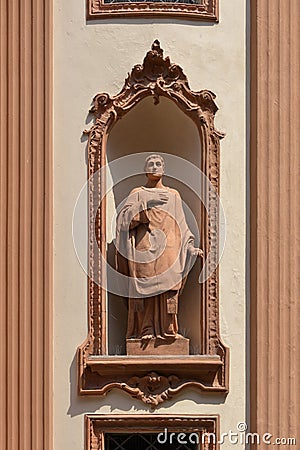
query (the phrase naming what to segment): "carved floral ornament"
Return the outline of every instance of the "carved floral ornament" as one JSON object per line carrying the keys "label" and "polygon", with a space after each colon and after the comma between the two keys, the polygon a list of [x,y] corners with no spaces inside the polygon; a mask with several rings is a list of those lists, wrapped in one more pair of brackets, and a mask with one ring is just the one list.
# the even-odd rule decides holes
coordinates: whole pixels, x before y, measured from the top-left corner
{"label": "carved floral ornament", "polygon": [[[219,275],[217,267],[202,285],[201,302],[202,317],[198,327],[202,330],[201,350],[199,355],[176,356],[163,358],[155,357],[108,355],[107,342],[106,290],[88,276],[88,337],[78,349],[78,369],[79,393],[83,395],[103,395],[114,388],[121,389],[153,407],[172,397],[187,386],[209,392],[214,391],[226,393],[228,388],[229,349],[220,340],[219,325]],[[219,251],[218,235],[219,217],[217,195],[219,191],[220,155],[220,139],[225,136],[214,128],[214,116],[218,108],[214,102],[215,96],[209,89],[194,92],[190,89],[187,78],[181,67],[170,62],[168,57],[164,58],[160,43],[156,40],[144,59],[143,64],[135,65],[127,77],[120,93],[113,97],[104,92],[95,96],[91,110],[95,117],[94,125],[86,133],[88,137],[88,180],[105,166],[107,138],[114,124],[143,99],[150,96],[157,105],[161,96],[170,99],[189,117],[193,120],[198,129],[201,143],[201,170],[209,180],[214,189],[208,189],[205,193],[210,212],[208,217],[205,208],[201,204],[201,239],[204,255],[212,254],[211,264],[217,263]],[[106,259],[106,241],[105,237],[106,223],[106,210],[105,201],[100,202],[95,193],[94,182],[89,184],[89,236],[93,235],[94,226],[97,231],[97,241],[102,257]],[[105,279],[106,268],[95,248],[95,241],[89,238],[89,257],[90,273],[98,272],[100,278]],[[98,176],[99,192],[104,186],[104,176]],[[93,212],[100,204],[95,223],[92,219]]]}
{"label": "carved floral ornament", "polygon": [[219,0],[204,0],[192,1],[194,0],[178,1],[163,0],[157,1],[134,1],[128,0],[124,1],[106,0],[87,0],[87,18],[88,20],[117,17],[140,16],[148,17],[159,16],[181,18],[214,22],[219,22]]}

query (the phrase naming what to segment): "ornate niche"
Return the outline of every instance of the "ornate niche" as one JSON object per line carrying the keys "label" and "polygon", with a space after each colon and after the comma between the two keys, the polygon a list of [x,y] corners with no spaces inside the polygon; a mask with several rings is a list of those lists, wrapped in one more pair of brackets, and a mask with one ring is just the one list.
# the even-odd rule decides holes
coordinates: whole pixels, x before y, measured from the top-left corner
{"label": "ornate niche", "polygon": [[[129,74],[120,93],[113,97],[103,92],[95,96],[91,110],[95,117],[94,125],[86,132],[88,136],[88,174],[89,192],[88,196],[89,222],[89,274],[97,274],[102,283],[97,283],[92,275],[88,277],[88,337],[78,349],[78,386],[80,395],[104,395],[113,388],[121,389],[153,407],[174,396],[187,386],[208,392],[228,392],[229,349],[221,341],[219,330],[219,279],[218,268],[219,242],[219,210],[217,198],[219,190],[220,140],[225,136],[214,128],[214,117],[218,108],[214,101],[215,95],[207,90],[193,92],[181,67],[171,63],[168,57],[164,58],[159,42],[155,40],[151,50],[147,53],[142,65],[136,65]],[[167,355],[163,358],[155,355],[135,356],[108,354],[107,335],[107,303],[105,286],[107,273],[106,222],[106,207],[105,198],[101,199],[101,191],[105,192],[107,139],[114,125],[140,102],[147,97],[153,98],[156,105],[162,96],[175,103],[195,124],[199,133],[202,154],[201,170],[211,183],[204,190],[205,202],[208,208],[201,204],[201,244],[204,254],[204,261],[210,253],[209,263],[217,267],[201,286],[201,317],[199,327],[202,331],[201,336],[201,349],[198,355]]]}
{"label": "ornate niche", "polygon": [[[108,439],[108,435],[113,438],[114,434],[118,439],[124,432],[124,430],[130,430],[130,435],[128,432],[126,440],[131,439],[136,441],[136,435],[143,434],[148,446],[147,448],[156,449],[164,448],[164,441],[170,442],[170,435],[172,432],[172,443],[177,445],[178,448],[187,448],[187,445],[179,445],[183,440],[187,443],[194,444],[192,448],[197,448],[200,450],[217,450],[219,447],[218,443],[219,439],[219,416],[215,415],[206,416],[186,415],[179,416],[145,415],[139,415],[135,414],[127,415],[103,415],[90,414],[85,416],[85,434],[86,450],[105,450]],[[157,441],[157,437],[161,433],[161,442]],[[120,448],[119,442],[116,442],[116,448]],[[129,448],[134,448],[134,443],[130,441],[131,447]],[[153,436],[152,440],[149,439]]]}
{"label": "ornate niche", "polygon": [[123,1],[109,0],[87,0],[87,19],[89,20],[105,18],[133,16],[143,16],[147,17],[156,16],[167,16],[205,21],[218,22],[219,18],[218,7],[219,0],[199,0],[195,1],[191,0],[176,1],[168,0],[151,1],[145,0],[135,1],[127,0]]}

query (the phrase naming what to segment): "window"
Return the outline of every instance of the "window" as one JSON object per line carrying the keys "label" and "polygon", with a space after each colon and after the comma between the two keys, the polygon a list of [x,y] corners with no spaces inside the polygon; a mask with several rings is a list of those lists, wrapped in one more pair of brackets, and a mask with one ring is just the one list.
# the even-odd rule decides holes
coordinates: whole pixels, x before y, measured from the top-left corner
{"label": "window", "polygon": [[207,21],[218,22],[218,0],[154,0],[150,1],[146,0],[135,1],[129,0],[87,0],[87,19],[90,20],[102,18],[134,16],[168,16],[189,19],[197,19],[203,21]]}
{"label": "window", "polygon": [[146,414],[132,414],[128,415],[110,414],[101,415],[93,414],[89,414],[85,416],[86,429],[86,450],[92,450],[96,449],[107,450],[210,450],[216,450],[218,446],[219,432],[219,415],[213,415],[205,416],[199,415],[179,415],[181,416],[168,415],[164,416],[159,414],[152,415]]}
{"label": "window", "polygon": [[154,434],[152,433],[135,433],[131,434],[127,433],[120,434],[114,433],[105,433],[105,450],[129,450],[133,449],[138,450],[195,450],[199,448],[197,441],[200,440],[199,435],[191,434],[185,434],[181,436],[180,433],[169,433],[167,434],[163,433],[158,439],[159,433]]}

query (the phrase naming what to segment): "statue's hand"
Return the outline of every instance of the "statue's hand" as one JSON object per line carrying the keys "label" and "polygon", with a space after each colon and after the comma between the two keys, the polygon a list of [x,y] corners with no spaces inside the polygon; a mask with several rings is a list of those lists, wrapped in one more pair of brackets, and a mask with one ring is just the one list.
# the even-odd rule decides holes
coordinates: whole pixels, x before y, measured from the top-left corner
{"label": "statue's hand", "polygon": [[158,207],[163,205],[167,203],[168,201],[168,195],[165,193],[155,193],[155,194],[151,199],[147,201],[147,209],[150,209],[154,207]]}
{"label": "statue's hand", "polygon": [[203,258],[204,257],[204,253],[202,249],[198,248],[195,248],[191,249],[191,253],[194,257],[195,256]]}

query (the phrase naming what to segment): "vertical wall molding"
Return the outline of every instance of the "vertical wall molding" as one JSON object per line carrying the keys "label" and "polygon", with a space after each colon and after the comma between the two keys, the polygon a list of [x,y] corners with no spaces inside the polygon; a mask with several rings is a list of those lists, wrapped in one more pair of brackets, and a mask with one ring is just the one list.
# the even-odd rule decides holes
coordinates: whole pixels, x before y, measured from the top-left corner
{"label": "vertical wall molding", "polygon": [[[299,349],[300,342],[299,309],[299,265],[297,268],[297,253],[299,249],[299,165],[300,143],[300,96],[299,92],[300,72],[300,4],[298,0],[252,0],[251,5],[251,143],[250,148],[251,220],[251,302],[250,323],[251,345],[251,369],[250,386],[251,430],[262,434],[266,432],[272,433],[274,437],[298,437],[300,441],[299,424],[299,376],[300,372]],[[263,449],[270,446],[262,445],[256,448]],[[287,445],[283,448],[297,448]]]}
{"label": "vertical wall molding", "polygon": [[0,288],[1,293],[0,314],[0,448],[7,450],[52,450],[52,265],[52,4],[51,0],[2,0],[0,8],[0,55],[1,75],[0,108],[1,113],[0,126],[1,143],[0,180],[1,211],[0,218],[1,233]]}

